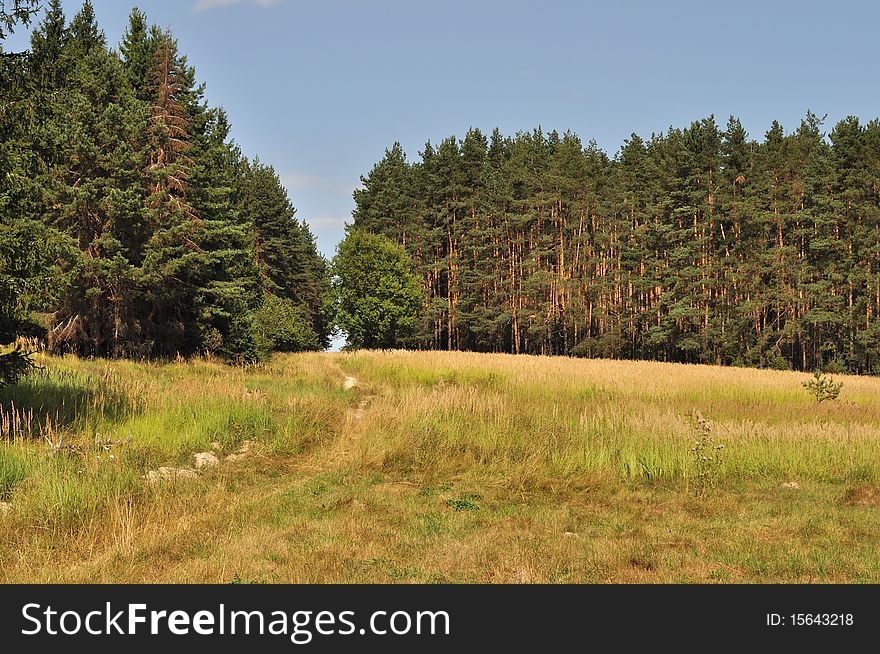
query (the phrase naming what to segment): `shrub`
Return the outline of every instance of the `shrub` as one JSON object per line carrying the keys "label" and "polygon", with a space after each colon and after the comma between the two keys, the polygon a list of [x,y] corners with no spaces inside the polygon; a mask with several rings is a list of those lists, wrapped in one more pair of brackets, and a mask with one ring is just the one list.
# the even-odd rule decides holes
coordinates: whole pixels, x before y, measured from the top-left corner
{"label": "shrub", "polygon": [[590,358],[597,347],[596,339],[588,337],[578,343],[570,349],[570,355],[579,358]]}
{"label": "shrub", "polygon": [[816,370],[813,374],[813,378],[801,384],[810,394],[814,396],[817,402],[821,402],[825,400],[836,400],[840,394],[843,384],[842,382],[834,383],[832,378],[827,376]]}
{"label": "shrub", "polygon": [[12,385],[18,382],[24,376],[39,368],[33,361],[30,353],[16,347],[17,348],[0,356],[0,386]]}
{"label": "shrub", "polygon": [[776,355],[767,360],[767,367],[776,370],[784,371],[791,370],[789,363],[782,355],[776,353]]}
{"label": "shrub", "polygon": [[262,305],[254,315],[261,344],[266,350],[286,352],[294,352],[321,349],[320,340],[312,326],[310,318],[305,308],[288,299],[267,294]]}
{"label": "shrub", "polygon": [[832,359],[823,366],[823,371],[827,374],[846,374],[848,371],[847,367],[845,363],[839,359]]}

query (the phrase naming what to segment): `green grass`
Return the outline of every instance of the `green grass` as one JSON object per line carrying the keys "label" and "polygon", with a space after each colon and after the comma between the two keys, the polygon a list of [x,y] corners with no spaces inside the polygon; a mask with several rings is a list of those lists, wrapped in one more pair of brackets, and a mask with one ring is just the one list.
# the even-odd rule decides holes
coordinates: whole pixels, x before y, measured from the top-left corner
{"label": "green grass", "polygon": [[[879,582],[880,566],[880,379],[838,376],[844,385],[840,400],[817,403],[800,386],[805,374],[667,364],[443,353],[364,352],[280,356],[266,364],[243,369],[205,360],[161,364],[42,358],[46,372],[0,391],[0,500],[9,506],[0,517],[0,581],[121,582],[500,582]],[[710,466],[704,480],[690,452],[696,437],[694,411],[711,421],[711,440],[724,445],[722,464]],[[148,485],[143,475],[162,466],[192,467],[194,453],[211,450],[224,461],[189,478]],[[343,389],[346,374],[358,378],[354,389]]]}

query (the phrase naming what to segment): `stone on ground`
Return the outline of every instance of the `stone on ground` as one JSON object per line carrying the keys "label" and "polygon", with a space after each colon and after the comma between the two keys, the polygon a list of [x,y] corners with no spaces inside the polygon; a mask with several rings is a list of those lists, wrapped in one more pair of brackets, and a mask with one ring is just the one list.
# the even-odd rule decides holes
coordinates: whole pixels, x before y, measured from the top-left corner
{"label": "stone on ground", "polygon": [[215,466],[219,464],[219,459],[213,452],[201,452],[194,454],[195,468],[198,469]]}
{"label": "stone on ground", "polygon": [[227,461],[234,461],[242,459],[246,457],[250,452],[253,442],[254,441],[246,440],[241,443],[239,448],[236,452],[229,455],[226,458]]}
{"label": "stone on ground", "polygon": [[189,468],[160,467],[158,470],[151,470],[144,476],[148,484],[155,484],[164,481],[172,481],[178,479],[194,479],[198,477],[198,473],[194,470]]}

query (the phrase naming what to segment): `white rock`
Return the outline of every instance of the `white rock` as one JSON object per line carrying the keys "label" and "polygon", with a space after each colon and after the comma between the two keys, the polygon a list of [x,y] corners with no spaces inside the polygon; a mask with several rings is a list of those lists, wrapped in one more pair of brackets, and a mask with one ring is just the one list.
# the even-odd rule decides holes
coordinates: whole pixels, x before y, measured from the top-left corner
{"label": "white rock", "polygon": [[249,453],[254,441],[246,440],[241,443],[239,448],[236,452],[229,455],[226,458],[227,461],[234,461],[242,459],[246,457]]}
{"label": "white rock", "polygon": [[195,470],[188,468],[171,468],[172,473],[171,474],[172,478],[180,478],[193,479],[198,478],[198,474]]}
{"label": "white rock", "polygon": [[194,454],[195,465],[196,469],[215,466],[219,464],[219,460],[217,456],[211,452],[202,452]]}
{"label": "white rock", "polygon": [[144,477],[149,485],[155,484],[162,481],[172,481],[178,479],[193,479],[198,477],[198,473],[195,470],[188,468],[161,467],[157,470],[150,470]]}

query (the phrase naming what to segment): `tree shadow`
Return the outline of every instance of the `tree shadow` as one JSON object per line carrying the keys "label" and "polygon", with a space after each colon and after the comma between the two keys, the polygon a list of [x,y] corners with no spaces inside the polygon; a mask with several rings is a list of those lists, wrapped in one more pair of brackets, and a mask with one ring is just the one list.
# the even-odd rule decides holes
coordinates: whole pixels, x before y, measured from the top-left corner
{"label": "tree shadow", "polygon": [[132,389],[117,377],[109,376],[98,377],[74,372],[54,370],[41,370],[21,379],[17,383],[0,387],[0,440],[7,440],[47,438],[52,442],[63,434],[87,429],[105,420],[118,420],[140,411],[138,399]]}

